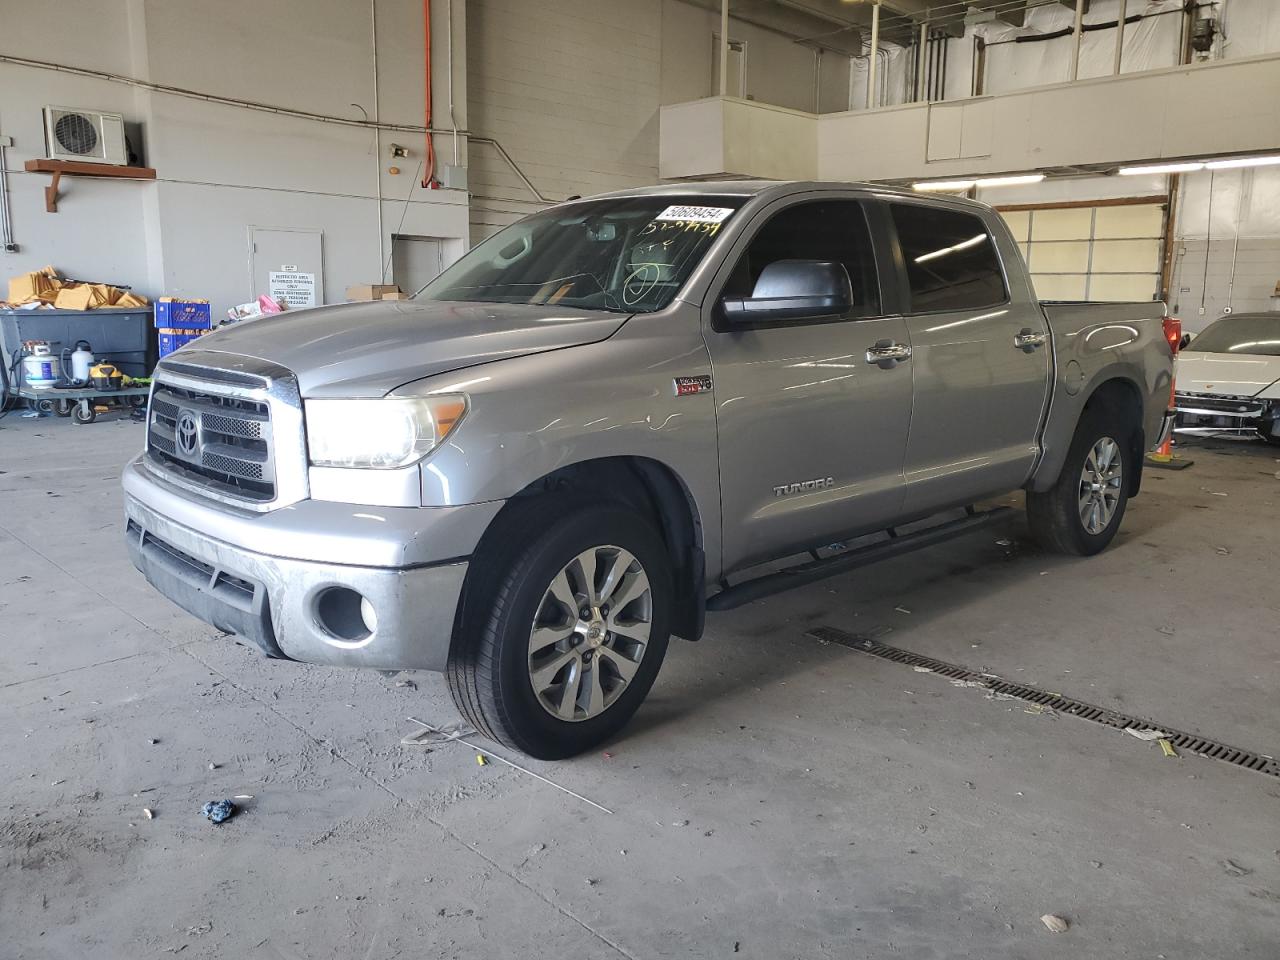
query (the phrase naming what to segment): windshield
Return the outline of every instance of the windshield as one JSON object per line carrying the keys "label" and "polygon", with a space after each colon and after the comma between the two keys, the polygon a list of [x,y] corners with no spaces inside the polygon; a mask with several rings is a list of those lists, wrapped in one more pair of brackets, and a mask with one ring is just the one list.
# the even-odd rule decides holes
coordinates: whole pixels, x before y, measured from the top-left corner
{"label": "windshield", "polygon": [[705,254],[717,234],[745,199],[741,197],[688,197],[654,196],[575,202],[529,216],[481,243],[419,292],[418,299],[555,305],[631,313],[656,311],[668,305]]}
{"label": "windshield", "polygon": [[1223,317],[1210,325],[1199,335],[1193,338],[1187,350],[1202,352],[1280,356],[1280,314],[1275,315]]}

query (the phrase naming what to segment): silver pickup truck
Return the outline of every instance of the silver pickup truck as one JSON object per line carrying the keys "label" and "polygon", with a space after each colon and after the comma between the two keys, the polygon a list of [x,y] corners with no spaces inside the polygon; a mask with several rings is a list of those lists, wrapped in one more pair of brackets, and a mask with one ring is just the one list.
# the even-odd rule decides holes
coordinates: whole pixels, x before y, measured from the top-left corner
{"label": "silver pickup truck", "polygon": [[270,657],[338,666],[444,671],[459,711],[485,735],[538,758],[568,757],[618,732],[651,689],[671,635],[698,640],[706,613],[969,531],[997,515],[973,504],[1022,488],[1032,531],[1047,548],[1087,556],[1108,545],[1139,486],[1144,453],[1168,428],[1175,334],[1158,303],[1038,303],[1017,246],[997,213],[978,203],[851,184],[722,182],[639,189],[557,205],[520,221],[477,246],[411,300],[323,307],[227,327],[163,360],[155,372],[145,451],[124,470],[127,541],[134,563],[157,589],[197,617],[250,641]]}

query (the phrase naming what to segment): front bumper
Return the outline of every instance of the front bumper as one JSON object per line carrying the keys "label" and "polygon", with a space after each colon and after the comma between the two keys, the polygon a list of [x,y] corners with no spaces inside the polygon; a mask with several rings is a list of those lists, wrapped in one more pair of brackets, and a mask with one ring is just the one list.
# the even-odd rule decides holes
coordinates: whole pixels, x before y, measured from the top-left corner
{"label": "front bumper", "polygon": [[1177,416],[1176,433],[1187,435],[1212,436],[1232,435],[1252,437],[1280,438],[1280,402],[1274,400],[1195,393],[1178,393],[1175,399]]}
{"label": "front bumper", "polygon": [[[126,539],[132,562],[161,593],[201,620],[255,643],[266,655],[332,666],[444,670],[470,554],[498,505],[476,504],[476,516],[458,516],[473,508],[393,510],[346,505],[346,516],[364,515],[367,533],[361,538],[305,529],[306,502],[279,512],[294,536],[268,537],[273,515],[239,516],[179,493],[183,523],[162,508],[175,493],[135,461],[125,471]],[[376,616],[376,626],[364,636],[330,629],[320,602],[334,590],[351,590],[363,597]],[[288,556],[302,543],[311,549],[309,557]],[[339,504],[318,504],[317,521]],[[435,558],[425,561],[404,563],[406,556]],[[452,534],[447,543],[435,534]]]}

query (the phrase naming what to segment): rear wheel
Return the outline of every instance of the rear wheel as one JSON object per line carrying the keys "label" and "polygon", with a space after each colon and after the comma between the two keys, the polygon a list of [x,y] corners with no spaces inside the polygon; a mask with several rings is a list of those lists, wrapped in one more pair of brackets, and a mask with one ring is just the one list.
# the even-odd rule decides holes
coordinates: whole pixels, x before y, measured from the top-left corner
{"label": "rear wheel", "polygon": [[1042,493],[1028,492],[1027,513],[1032,532],[1041,545],[1056,552],[1086,556],[1098,553],[1109,544],[1117,532],[1127,505],[1133,427],[1108,406],[1101,404],[1084,412],[1060,474],[1052,489]]}
{"label": "rear wheel", "polygon": [[639,514],[617,504],[538,499],[514,506],[473,559],[462,618],[453,643],[447,674],[450,691],[459,710],[480,732],[505,745],[540,759],[558,759],[582,752],[618,732],[636,711],[656,678],[668,644],[673,596],[667,552],[659,535]]}

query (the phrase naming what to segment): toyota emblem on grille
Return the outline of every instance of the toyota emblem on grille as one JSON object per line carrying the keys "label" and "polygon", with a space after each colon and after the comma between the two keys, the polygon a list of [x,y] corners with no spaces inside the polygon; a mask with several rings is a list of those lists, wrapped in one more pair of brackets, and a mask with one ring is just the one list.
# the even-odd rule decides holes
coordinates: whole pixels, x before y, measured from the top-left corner
{"label": "toyota emblem on grille", "polygon": [[177,420],[175,434],[177,448],[185,457],[194,457],[198,448],[198,428],[195,416],[191,411],[183,411]]}

